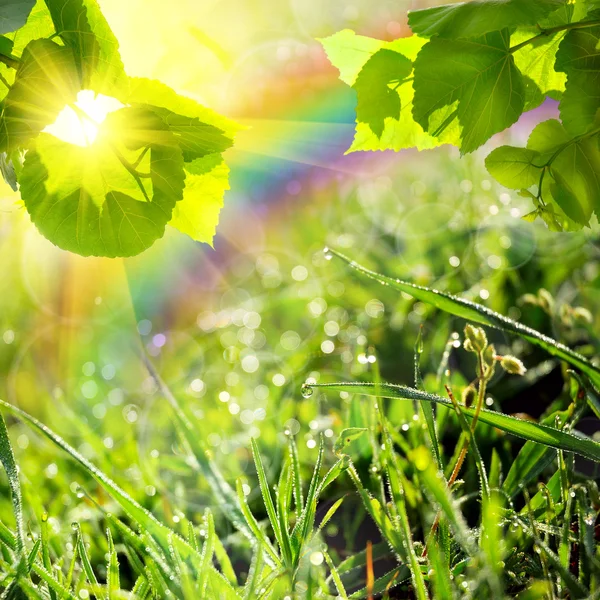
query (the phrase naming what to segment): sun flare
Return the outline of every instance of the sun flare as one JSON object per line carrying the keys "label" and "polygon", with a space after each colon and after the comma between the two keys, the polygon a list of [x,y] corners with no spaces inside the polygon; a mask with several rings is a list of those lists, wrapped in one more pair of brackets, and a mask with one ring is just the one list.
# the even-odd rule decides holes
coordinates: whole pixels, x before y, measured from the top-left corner
{"label": "sun flare", "polygon": [[99,94],[89,90],[83,90],[78,93],[77,99],[73,106],[65,106],[53,123],[43,130],[66,142],[83,147],[91,145],[96,139],[99,127],[109,113],[123,108],[123,104],[114,98]]}

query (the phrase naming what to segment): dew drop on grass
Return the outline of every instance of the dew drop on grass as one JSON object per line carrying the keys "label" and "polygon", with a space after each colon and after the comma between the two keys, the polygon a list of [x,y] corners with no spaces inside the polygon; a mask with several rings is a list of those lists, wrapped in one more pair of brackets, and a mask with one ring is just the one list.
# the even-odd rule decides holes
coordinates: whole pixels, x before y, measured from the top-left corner
{"label": "dew drop on grass", "polygon": [[314,378],[313,379],[312,377],[307,379],[305,383],[302,384],[301,389],[301,393],[304,398],[309,398],[313,395],[314,391],[313,386],[316,382]]}
{"label": "dew drop on grass", "polygon": [[327,260],[331,260],[333,256],[333,255],[329,248],[328,247],[324,247],[323,250],[324,258]]}

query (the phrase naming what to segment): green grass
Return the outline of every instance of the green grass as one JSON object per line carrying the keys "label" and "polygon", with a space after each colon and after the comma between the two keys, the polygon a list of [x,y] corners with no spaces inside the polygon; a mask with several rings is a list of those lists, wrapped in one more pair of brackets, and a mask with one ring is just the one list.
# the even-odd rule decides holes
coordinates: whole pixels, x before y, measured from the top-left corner
{"label": "green grass", "polygon": [[[168,325],[142,305],[136,321],[152,315],[153,332],[112,337],[102,325],[80,343],[69,377],[47,371],[34,350],[24,350],[18,378],[2,380],[0,436],[0,588],[5,598],[238,598],[279,600],[285,598],[600,598],[600,558],[596,536],[600,497],[596,482],[600,443],[582,433],[598,417],[598,242],[581,235],[559,263],[549,258],[559,239],[535,228],[535,260],[522,260],[532,250],[518,220],[501,232],[477,226],[499,191],[482,189],[478,202],[467,203],[459,192],[448,202],[467,213],[461,226],[449,233],[446,217],[427,207],[468,176],[439,155],[440,174],[420,173],[419,163],[397,183],[410,191],[426,176],[429,188],[410,199],[431,215],[430,235],[424,240],[405,230],[394,233],[394,199],[381,198],[376,212],[359,197],[344,197],[303,236],[292,226],[272,235],[271,246],[297,249],[300,257],[274,251],[242,256],[235,275],[199,309],[197,301],[177,306],[177,323]],[[322,252],[324,242],[367,265],[326,258]],[[488,247],[507,268],[491,269],[480,257]],[[153,352],[152,333],[170,329],[164,349]],[[521,375],[508,372],[512,367],[506,356],[522,359],[528,370]],[[114,378],[100,375],[107,356],[119,367]],[[295,279],[288,274],[299,264],[306,266],[307,278]],[[119,316],[117,331],[130,331],[136,325]],[[16,359],[2,357],[2,373],[9,374]],[[243,316],[262,317],[258,326],[247,327]],[[258,368],[242,368],[248,355],[258,360]],[[461,268],[453,267],[448,258],[461,256]],[[92,380],[98,390],[92,399],[87,391]]]}

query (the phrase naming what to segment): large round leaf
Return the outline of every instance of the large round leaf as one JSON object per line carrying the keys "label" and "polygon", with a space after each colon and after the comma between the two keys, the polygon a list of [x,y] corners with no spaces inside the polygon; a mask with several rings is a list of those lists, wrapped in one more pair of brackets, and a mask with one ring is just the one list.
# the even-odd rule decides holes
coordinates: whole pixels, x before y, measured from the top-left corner
{"label": "large round leaf", "polygon": [[100,128],[97,138],[93,144],[84,148],[66,143],[44,132],[40,135],[27,155],[20,181],[22,198],[33,222],[44,236],[59,247],[79,254],[111,257],[136,255],[146,249],[162,236],[176,202],[182,198],[185,177],[182,152],[166,124],[149,109],[127,107],[110,114]]}

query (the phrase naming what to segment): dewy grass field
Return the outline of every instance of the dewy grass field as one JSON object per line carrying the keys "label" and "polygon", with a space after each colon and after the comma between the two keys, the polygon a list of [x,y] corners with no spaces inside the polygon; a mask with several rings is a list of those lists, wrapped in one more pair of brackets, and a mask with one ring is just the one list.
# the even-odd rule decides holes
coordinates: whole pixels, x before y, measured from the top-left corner
{"label": "dewy grass field", "polygon": [[18,0],[0,3],[0,167],[3,177],[0,220],[0,599],[245,599],[424,598],[547,599],[600,598],[600,328],[600,149],[597,50],[600,46],[600,8],[597,0],[479,1],[439,8],[430,3],[231,0],[213,1]]}

